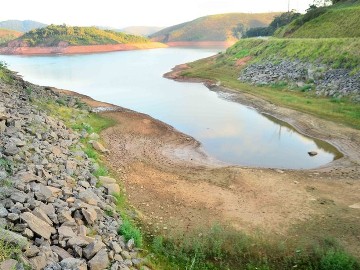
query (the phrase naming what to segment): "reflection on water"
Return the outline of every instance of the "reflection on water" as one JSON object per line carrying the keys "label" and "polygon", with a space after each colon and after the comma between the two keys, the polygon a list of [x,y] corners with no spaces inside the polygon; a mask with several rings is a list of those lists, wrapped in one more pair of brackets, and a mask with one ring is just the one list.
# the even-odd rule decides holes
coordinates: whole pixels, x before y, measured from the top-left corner
{"label": "reflection on water", "polygon": [[[201,142],[206,152],[219,160],[239,165],[284,168],[314,168],[325,164],[333,160],[339,153],[329,144],[303,136],[295,131],[285,123],[261,114],[250,108],[219,97],[217,93],[210,91],[202,84],[194,83],[182,83],[164,79],[162,75],[176,65],[212,55],[219,51],[212,49],[180,48],[163,49],[81,55],[55,56],[0,56],[0,60],[6,61],[12,69],[21,73],[25,79],[37,84],[53,86],[65,89],[70,89],[103,101],[112,103],[141,112],[148,114],[173,126],[180,131],[192,136]],[[313,158],[307,155],[308,151],[315,151],[319,154]]]}

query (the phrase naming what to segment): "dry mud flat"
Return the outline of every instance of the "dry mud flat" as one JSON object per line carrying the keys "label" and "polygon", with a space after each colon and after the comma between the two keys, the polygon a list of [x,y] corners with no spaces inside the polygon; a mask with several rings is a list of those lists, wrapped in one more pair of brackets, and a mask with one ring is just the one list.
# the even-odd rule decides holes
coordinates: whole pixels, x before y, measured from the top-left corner
{"label": "dry mud flat", "polygon": [[150,231],[159,231],[166,234],[183,230],[188,230],[217,223],[229,225],[249,233],[260,231],[266,234],[273,234],[290,240],[298,241],[319,236],[334,237],[351,252],[359,258],[360,250],[360,167],[360,131],[288,109],[277,107],[261,99],[226,89],[212,89],[218,91],[230,91],[232,99],[254,107],[262,112],[268,113],[291,124],[300,132],[332,143],[343,153],[344,157],[321,168],[313,170],[283,170],[229,166],[211,159],[202,152],[200,145],[196,140],[147,115],[93,100],[91,98],[67,91],[65,93],[81,96],[83,101],[94,107],[109,107],[113,109],[100,114],[116,120],[116,125],[102,132],[102,139],[111,153],[105,157],[107,165],[122,179],[129,201],[138,211]]}

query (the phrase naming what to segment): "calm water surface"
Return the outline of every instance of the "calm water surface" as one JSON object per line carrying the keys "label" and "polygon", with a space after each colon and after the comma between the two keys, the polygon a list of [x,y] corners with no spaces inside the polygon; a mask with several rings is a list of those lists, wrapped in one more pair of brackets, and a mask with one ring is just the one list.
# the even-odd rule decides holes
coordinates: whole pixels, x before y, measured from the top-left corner
{"label": "calm water surface", "polygon": [[[336,149],[325,143],[313,140],[296,132],[290,127],[269,117],[262,115],[250,108],[227,100],[198,83],[181,83],[163,78],[162,75],[176,65],[212,55],[220,51],[215,49],[173,48],[82,55],[52,56],[0,56],[0,60],[7,62],[11,69],[17,71],[27,80],[37,84],[57,87],[76,91],[102,101],[113,103],[130,109],[148,114],[173,126],[180,131],[192,136],[201,142],[205,151],[212,156],[222,161],[240,165],[281,168],[314,168],[332,161],[336,155]],[[307,151],[318,151],[318,155],[310,158]]]}

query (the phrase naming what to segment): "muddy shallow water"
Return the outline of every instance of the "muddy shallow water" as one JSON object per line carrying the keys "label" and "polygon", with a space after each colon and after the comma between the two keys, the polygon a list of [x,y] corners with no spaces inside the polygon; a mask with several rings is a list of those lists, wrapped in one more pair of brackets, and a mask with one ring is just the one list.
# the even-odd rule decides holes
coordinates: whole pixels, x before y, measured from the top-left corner
{"label": "muddy shallow water", "polygon": [[[259,113],[251,108],[229,100],[227,93],[209,91],[203,84],[195,83],[177,82],[163,78],[162,75],[176,65],[212,55],[219,51],[215,49],[181,48],[169,48],[165,49],[105,53],[99,54],[56,56],[1,56],[0,59],[7,62],[10,68],[20,73],[25,79],[38,84],[53,86],[66,89],[70,89],[97,99],[151,115],[153,117],[171,125],[180,131],[193,137],[201,143],[204,151],[212,157],[223,162],[247,166],[300,169],[314,168],[332,162],[338,155],[336,149],[327,143],[309,138],[298,133],[290,126],[271,117]],[[317,151],[317,155],[312,157],[308,155],[308,151]]]}

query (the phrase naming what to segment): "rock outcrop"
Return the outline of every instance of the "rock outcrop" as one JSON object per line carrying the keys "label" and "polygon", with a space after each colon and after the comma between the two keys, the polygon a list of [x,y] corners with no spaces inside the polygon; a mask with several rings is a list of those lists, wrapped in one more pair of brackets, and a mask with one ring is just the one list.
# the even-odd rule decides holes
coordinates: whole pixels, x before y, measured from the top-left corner
{"label": "rock outcrop", "polygon": [[258,85],[267,85],[282,84],[295,89],[299,89],[303,91],[315,90],[317,95],[337,97],[351,96],[355,102],[360,102],[360,72],[352,74],[351,70],[343,69],[335,69],[324,64],[316,63],[308,63],[300,61],[281,60],[279,61],[269,61],[251,64],[242,70],[239,80],[252,83]]}
{"label": "rock outcrop", "polygon": [[[20,261],[8,260],[3,262],[0,267],[15,267],[22,270],[22,264],[28,264],[34,269],[113,269],[140,269],[142,260],[137,249],[122,236],[117,233],[122,223],[121,217],[117,212],[113,193],[121,191],[115,179],[103,177],[103,185],[96,185],[100,181],[93,175],[94,165],[84,152],[80,143],[81,138],[88,135],[84,129],[80,134],[69,129],[63,122],[50,116],[36,105],[41,100],[57,100],[65,106],[75,106],[79,103],[71,97],[61,96],[49,89],[30,84],[15,76],[11,84],[0,82],[0,228],[0,241],[14,245],[22,250]],[[99,139],[96,134],[91,134],[93,140]],[[83,113],[87,114],[89,110],[83,109]]]}

